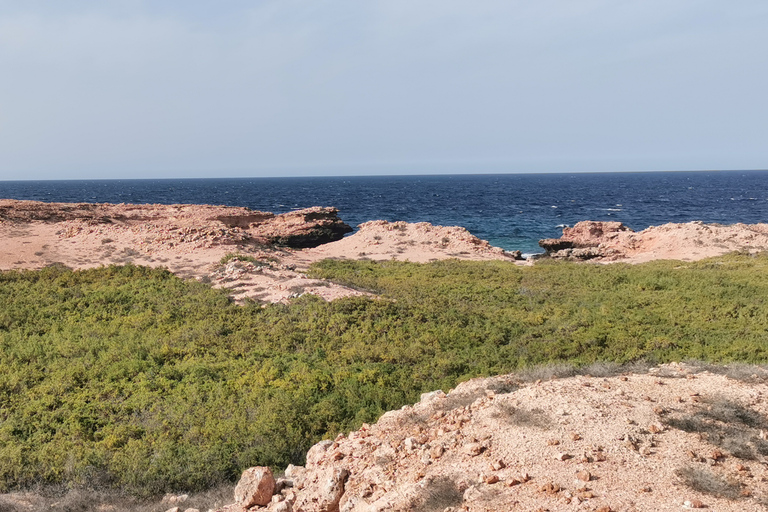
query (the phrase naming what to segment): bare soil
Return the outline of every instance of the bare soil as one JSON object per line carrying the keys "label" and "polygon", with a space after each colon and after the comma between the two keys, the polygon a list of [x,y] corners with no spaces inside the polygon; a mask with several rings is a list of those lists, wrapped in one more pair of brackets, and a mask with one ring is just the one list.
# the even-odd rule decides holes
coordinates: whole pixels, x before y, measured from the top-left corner
{"label": "bare soil", "polygon": [[[764,368],[744,366],[721,367],[672,363],[640,372],[597,364],[587,374],[557,379],[558,368],[542,369],[543,380],[517,374],[468,381],[446,394],[440,391],[425,394],[417,404],[384,414],[376,424],[316,445],[308,452],[305,468],[288,468],[293,482],[266,510],[277,510],[277,501],[292,501],[294,512],[316,512],[326,499],[329,475],[347,475],[338,508],[343,512],[404,511],[456,511],[487,512],[513,510],[528,511],[675,511],[699,508],[724,512],[763,511],[768,503],[768,375]],[[224,509],[231,512],[245,510],[234,505]]]}

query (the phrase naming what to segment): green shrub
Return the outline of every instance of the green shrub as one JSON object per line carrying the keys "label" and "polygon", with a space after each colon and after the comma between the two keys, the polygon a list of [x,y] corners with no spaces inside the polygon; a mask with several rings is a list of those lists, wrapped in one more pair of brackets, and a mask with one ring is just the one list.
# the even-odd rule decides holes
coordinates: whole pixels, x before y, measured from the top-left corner
{"label": "green shrub", "polygon": [[163,270],[132,266],[110,267],[74,272],[61,268],[0,274],[0,491],[46,483],[62,483],[73,486],[110,485],[140,495],[205,489],[237,478],[248,465],[269,465],[279,469],[290,463],[302,463],[305,451],[316,441],[376,420],[382,412],[416,401],[421,392],[452,387],[462,380],[555,363],[561,368],[589,365],[611,372],[613,363],[696,359],[707,362],[766,362],[768,328],[768,258],[738,255],[695,263],[659,262],[635,266],[599,266],[549,262],[521,268],[506,262],[437,262],[429,264],[324,261],[313,267],[312,274],[381,293],[381,298],[354,297],[328,303],[306,295],[287,305],[234,304],[225,293],[200,283],[183,281]]}

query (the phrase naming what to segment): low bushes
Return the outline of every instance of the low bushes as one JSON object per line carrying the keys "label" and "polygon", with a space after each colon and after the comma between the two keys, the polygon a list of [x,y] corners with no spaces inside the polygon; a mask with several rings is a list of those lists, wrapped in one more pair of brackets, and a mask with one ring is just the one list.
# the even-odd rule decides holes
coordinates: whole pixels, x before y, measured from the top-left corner
{"label": "low bushes", "polygon": [[764,362],[768,353],[767,258],[738,255],[696,263],[658,262],[635,266],[600,266],[547,262],[525,269],[505,262],[439,262],[427,264],[326,261],[314,266],[312,274],[378,292],[382,298],[350,298],[328,303],[307,295],[287,305],[234,305],[224,293],[199,283],[182,281],[166,271],[133,266],[111,267],[74,272],[62,268],[0,273],[0,490],[57,482],[79,485],[111,485],[139,495],[204,489],[236,478],[246,466],[299,464],[312,442],[375,420],[383,412],[417,400],[420,392],[448,388],[469,377],[503,373],[540,364],[686,360]]}

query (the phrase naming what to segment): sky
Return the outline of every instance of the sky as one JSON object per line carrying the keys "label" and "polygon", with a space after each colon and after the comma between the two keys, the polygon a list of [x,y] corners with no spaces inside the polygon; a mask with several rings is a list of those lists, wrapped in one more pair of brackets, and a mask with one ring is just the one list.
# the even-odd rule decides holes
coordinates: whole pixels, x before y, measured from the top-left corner
{"label": "sky", "polygon": [[163,178],[464,173],[746,169],[768,169],[768,3],[764,0],[221,0],[0,0],[0,180],[31,179]]}

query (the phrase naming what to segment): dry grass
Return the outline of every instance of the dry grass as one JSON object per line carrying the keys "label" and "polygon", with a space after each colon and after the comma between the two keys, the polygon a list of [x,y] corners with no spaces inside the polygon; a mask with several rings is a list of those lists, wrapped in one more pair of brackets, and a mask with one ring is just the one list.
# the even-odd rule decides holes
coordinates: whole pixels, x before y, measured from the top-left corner
{"label": "dry grass", "polygon": [[687,363],[695,367],[697,373],[706,371],[716,374],[723,375],[734,380],[750,383],[758,383],[768,381],[768,368],[764,365],[759,365],[742,363],[720,364],[714,364],[696,361],[692,361]]}
{"label": "dry grass", "polygon": [[676,475],[681,478],[684,484],[690,488],[699,492],[705,493],[719,498],[736,499],[740,498],[740,487],[738,483],[727,480],[708,469],[704,468],[685,467],[676,471]]}
{"label": "dry grass", "polygon": [[463,493],[454,480],[447,476],[440,476],[429,481],[418,496],[409,503],[409,510],[416,512],[442,512],[447,508],[456,506],[462,503],[463,499]]}
{"label": "dry grass", "polygon": [[768,442],[761,437],[760,431],[768,429],[768,420],[758,413],[739,403],[727,399],[715,398],[716,399],[703,400],[700,407],[690,414],[671,416],[665,419],[665,423],[669,426],[686,432],[699,433],[709,442],[728,452],[736,458],[747,460],[757,460],[768,455]]}
{"label": "dry grass", "polygon": [[222,484],[203,492],[189,495],[186,499],[176,504],[165,501],[160,497],[144,500],[138,499],[118,490],[68,489],[62,486],[50,486],[23,493],[12,493],[0,495],[0,512],[25,512],[41,510],[47,510],[55,512],[87,512],[95,510],[107,510],[111,512],[163,512],[178,505],[182,510],[192,508],[203,510],[216,509],[232,502],[234,494],[234,485]]}
{"label": "dry grass", "polygon": [[543,410],[535,408],[530,410],[512,406],[512,405],[505,402],[497,402],[495,405],[494,417],[502,419],[513,425],[523,427],[531,427],[546,430],[552,427],[552,420]]}
{"label": "dry grass", "polygon": [[465,407],[474,403],[477,399],[485,397],[486,395],[485,389],[478,389],[470,392],[458,393],[454,391],[449,393],[445,399],[441,400],[438,404],[439,410],[446,411],[450,411],[456,409]]}

